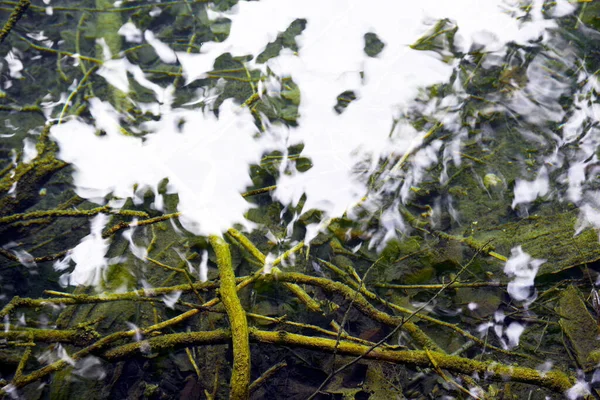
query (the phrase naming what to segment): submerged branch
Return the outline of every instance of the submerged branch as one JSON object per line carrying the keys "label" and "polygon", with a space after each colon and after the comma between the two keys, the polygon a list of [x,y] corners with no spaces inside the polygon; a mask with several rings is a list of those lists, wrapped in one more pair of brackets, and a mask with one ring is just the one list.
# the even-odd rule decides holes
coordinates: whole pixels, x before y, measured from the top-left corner
{"label": "submerged branch", "polygon": [[[38,257],[34,257],[27,260],[37,263],[42,262],[53,261],[63,257],[69,252],[69,250],[65,250],[54,254]],[[0,248],[0,254],[6,258],[12,261],[20,263],[23,262],[15,254],[5,249]]]}
{"label": "submerged branch", "polygon": [[[347,286],[339,282],[335,282],[325,278],[314,277],[298,273],[279,273],[273,278],[280,281],[297,283],[310,285],[319,287],[329,293],[335,293],[343,296],[348,300],[352,299],[354,295],[354,290]],[[375,308],[365,297],[376,301],[380,298],[373,293],[363,288],[360,289],[361,296],[357,296],[354,305],[361,313],[377,321],[392,327],[394,327],[402,323],[402,319],[398,317],[392,316]],[[476,337],[455,325],[423,314],[418,314],[417,317],[421,319],[452,330],[458,333],[464,337],[475,342],[484,348],[488,348],[500,353],[525,357],[528,357],[521,354],[508,351],[490,344]],[[403,327],[422,347],[437,351],[441,349],[434,343],[413,323],[409,321]],[[413,311],[403,307],[388,302],[384,302],[385,305],[393,309],[406,315],[411,315]]]}
{"label": "submerged branch", "polygon": [[105,231],[102,235],[103,238],[107,238],[113,235],[122,230],[134,227],[149,225],[163,221],[179,217],[182,213],[176,212],[177,213],[167,214],[156,217],[129,223],[125,222],[121,222],[113,226]]}
{"label": "submerged branch", "polygon": [[27,10],[31,4],[30,0],[20,0],[15,6],[9,18],[5,24],[0,32],[0,43],[2,43],[16,24]]}
{"label": "submerged branch", "polygon": [[[442,284],[408,284],[404,285],[400,284],[374,284],[375,287],[391,289],[408,290],[435,290],[443,288],[446,285]],[[497,287],[506,287],[508,283],[500,282],[457,282],[452,284],[448,287],[449,289],[460,288],[474,288]]]}
{"label": "submerged branch", "polygon": [[280,369],[287,367],[287,363],[284,361],[272,366],[266,371],[258,378],[252,382],[249,388],[250,394],[257,389],[262,385],[269,379],[275,375]]}
{"label": "submerged branch", "polygon": [[88,210],[59,210],[35,211],[27,213],[14,214],[0,218],[0,224],[9,224],[18,221],[22,221],[41,218],[52,217],[90,217],[102,213],[107,213],[125,216],[129,216],[147,218],[148,214],[140,211],[126,210],[112,210],[108,205],[106,206],[100,207]]}
{"label": "submerged branch", "polygon": [[99,334],[93,330],[87,329],[55,330],[53,329],[21,329],[4,331],[0,332],[0,340],[15,340],[51,343],[68,343],[82,346],[86,345],[99,338]]}
{"label": "submerged branch", "polygon": [[[574,379],[559,371],[540,372],[534,369],[503,364],[495,362],[483,362],[432,351],[412,350],[393,350],[377,348],[370,351],[368,346],[343,340],[338,342],[334,339],[307,336],[279,331],[265,331],[253,328],[248,331],[252,342],[303,348],[311,350],[331,353],[335,351],[339,354],[349,356],[363,356],[367,359],[383,361],[414,367],[432,367],[432,359],[438,367],[449,371],[469,375],[476,374],[500,381],[508,380],[530,384],[546,388],[559,393],[563,393],[573,386]],[[112,361],[136,355],[143,349],[149,347],[152,352],[205,344],[225,344],[231,339],[231,332],[226,330],[214,330],[216,331],[180,333],[164,335],[141,342],[126,344],[109,350],[103,353],[103,357]]]}
{"label": "submerged branch", "polygon": [[246,315],[244,310],[237,295],[235,280],[235,276],[232,265],[229,246],[222,238],[215,236],[210,236],[210,242],[217,256],[217,263],[221,282],[220,291],[220,296],[230,321],[231,328],[234,333],[232,340],[233,342],[233,364],[230,388],[230,399],[236,400],[241,399],[247,399],[249,396],[248,388],[250,384],[250,351],[248,335],[248,327]]}

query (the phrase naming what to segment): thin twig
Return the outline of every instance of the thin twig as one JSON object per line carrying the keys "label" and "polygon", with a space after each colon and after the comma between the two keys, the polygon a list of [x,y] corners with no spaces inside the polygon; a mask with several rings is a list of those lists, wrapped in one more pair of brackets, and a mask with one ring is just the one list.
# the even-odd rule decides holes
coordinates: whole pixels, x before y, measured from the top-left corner
{"label": "thin twig", "polygon": [[340,367],[327,377],[320,386],[308,399],[309,400],[313,399],[327,383],[329,383],[334,376],[342,372],[351,366],[355,364],[365,357],[374,350],[388,340],[394,335],[411,319],[430,304],[449,286],[453,283],[457,281],[459,277],[475,259],[478,256],[479,252],[477,252],[466,265],[461,268],[452,281],[445,285],[445,287],[441,289],[424,304],[407,317],[402,319],[402,322],[395,327],[391,332],[378,342],[370,347],[366,352]]}

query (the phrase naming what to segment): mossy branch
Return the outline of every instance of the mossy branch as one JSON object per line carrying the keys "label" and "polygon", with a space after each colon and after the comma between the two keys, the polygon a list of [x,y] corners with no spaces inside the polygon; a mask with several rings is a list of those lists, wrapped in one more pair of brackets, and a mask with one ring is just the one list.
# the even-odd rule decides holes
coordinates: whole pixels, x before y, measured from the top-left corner
{"label": "mossy branch", "polygon": [[[42,262],[53,261],[63,257],[67,254],[69,250],[65,250],[54,254],[38,257],[35,257],[30,260],[34,262],[38,263]],[[20,264],[21,260],[13,253],[5,249],[0,248],[0,255],[1,255],[10,260],[16,262]]]}
{"label": "mossy branch", "polygon": [[[37,308],[45,306],[59,305],[95,304],[100,303],[120,301],[156,301],[155,297],[176,292],[187,292],[211,289],[215,289],[219,287],[219,282],[195,282],[191,288],[189,284],[184,284],[172,286],[147,289],[142,289],[124,293],[105,293],[97,295],[77,294],[73,294],[51,291],[44,291],[45,294],[53,296],[59,296],[59,298],[44,298],[34,299],[15,296],[11,300],[0,312],[0,318],[3,318],[14,310],[20,307],[33,308]],[[206,303],[204,308],[213,306],[214,299],[210,302]],[[245,278],[237,278],[238,281],[243,282]]]}
{"label": "mossy branch", "polygon": [[27,10],[31,4],[30,0],[20,0],[16,5],[12,12],[7,21],[0,32],[0,43],[2,43],[16,24]]}
{"label": "mossy branch", "polygon": [[[393,350],[377,348],[370,351],[368,346],[342,340],[336,345],[337,341],[333,339],[307,336],[279,331],[267,331],[251,328],[249,332],[250,338],[253,342],[294,347],[299,347],[311,350],[331,353],[335,351],[342,355],[351,356],[363,356],[369,359],[422,368],[432,367],[432,359],[438,367],[452,372],[470,375],[477,373],[481,376],[500,381],[508,380],[530,384],[545,388],[558,393],[563,393],[573,386],[575,379],[559,371],[540,372],[534,369],[503,364],[495,362],[483,362],[432,351],[410,350]],[[231,332],[224,330],[217,331],[180,333],[164,335],[141,342],[132,343],[111,349],[103,353],[103,357],[109,360],[116,360],[137,355],[144,346],[148,346],[154,351],[168,350],[196,345],[225,343],[231,338]]]}
{"label": "mossy branch", "polygon": [[[442,284],[378,284],[374,284],[375,287],[390,289],[407,290],[435,290],[443,288],[446,285]],[[475,288],[498,287],[506,287],[508,283],[502,282],[456,282],[447,287],[448,289],[463,288]]]}
{"label": "mossy branch", "polygon": [[240,232],[237,229],[232,228],[227,231],[227,233],[230,237],[234,239],[234,243],[247,251],[254,257],[264,266],[266,260],[266,256],[248,239]]}
{"label": "mossy branch", "polygon": [[235,400],[247,399],[249,396],[250,374],[250,353],[247,318],[245,312],[237,295],[235,276],[232,265],[229,246],[221,237],[211,236],[210,242],[216,254],[221,284],[220,289],[220,296],[228,316],[233,334],[232,340],[233,344],[233,366],[230,387],[230,399]]}
{"label": "mossy branch", "polygon": [[[364,315],[386,325],[394,327],[402,323],[402,319],[388,314],[377,309],[369,302],[365,298],[362,294],[339,282],[335,282],[325,278],[319,278],[297,273],[282,273],[272,274],[272,278],[268,275],[263,279],[274,279],[283,282],[291,282],[305,284],[318,287],[330,293],[341,295],[348,301],[353,301],[353,306]],[[442,351],[439,347],[412,322],[406,322],[403,327],[406,332],[421,346],[438,351]]]}
{"label": "mossy branch", "polygon": [[[232,228],[227,231],[228,236],[234,239],[233,242],[250,253],[257,260],[265,267],[266,261],[266,256],[249,240],[240,232]],[[285,252],[281,255],[275,259],[269,267],[275,267],[282,263],[293,255],[301,250],[305,246],[304,241],[301,241],[290,249]]]}
{"label": "mossy branch", "polygon": [[244,198],[266,193],[273,191],[278,187],[274,185],[275,186],[270,186],[252,190],[249,191],[241,194]]}
{"label": "mossy branch", "polygon": [[26,329],[20,328],[17,331],[12,329],[0,332],[0,339],[5,340],[12,340],[52,343],[68,343],[83,346],[87,345],[99,338],[99,334],[92,330],[80,330],[76,329],[66,330],[36,329]]}
{"label": "mossy branch", "polygon": [[125,216],[129,216],[147,218],[148,214],[142,211],[124,210],[113,210],[108,206],[99,207],[88,210],[59,210],[35,211],[27,213],[14,214],[0,218],[0,224],[9,224],[18,221],[22,221],[41,218],[54,217],[54,218],[61,217],[91,217],[101,213],[107,213]]}
{"label": "mossy branch", "polygon": [[[103,62],[99,59],[91,57],[81,55],[66,51],[62,51],[43,46],[38,45],[30,40],[23,36],[19,36],[19,38],[30,45],[34,49],[39,51],[48,53],[55,54],[60,57],[65,56],[73,58],[76,58],[94,63],[101,66]],[[56,10],[56,8],[53,9]]]}
{"label": "mossy branch", "polygon": [[113,226],[105,231],[102,235],[103,238],[107,238],[117,233],[122,230],[140,226],[144,226],[179,217],[182,213],[177,212],[175,213],[167,214],[152,218],[150,218],[129,223],[125,222],[121,222]]}
{"label": "mossy branch", "polygon": [[[455,372],[469,375],[476,373],[498,380],[504,380],[509,379],[514,381],[532,384],[562,393],[569,389],[574,383],[574,379],[558,371],[552,371],[545,373],[529,368],[510,366],[494,362],[482,362],[428,350],[430,355],[440,368]],[[308,349],[332,352],[336,350],[336,340],[323,338],[317,338],[282,332],[268,332],[251,329],[250,334],[252,339],[265,343],[302,347]],[[415,367],[432,367],[431,362],[426,351],[416,350],[406,350],[394,351],[377,348],[370,351],[364,358],[390,362]],[[361,356],[370,349],[366,346],[342,340],[337,347],[337,352],[344,355]]]}
{"label": "mossy branch", "polygon": [[[9,174],[0,179],[0,193],[3,197],[0,200],[0,215],[10,215],[26,208],[33,204],[39,196],[39,187],[56,172],[68,165],[64,162],[56,159],[51,152],[39,156],[30,163],[26,164],[20,163],[15,169],[13,174]],[[14,197],[9,194],[13,188],[16,190],[17,195]]]}
{"label": "mossy branch", "polygon": [[[325,278],[314,277],[298,273],[278,273],[274,279],[281,281],[305,284],[319,287],[327,292],[342,295],[349,301],[353,298],[355,291],[351,288],[339,282],[335,282]],[[360,290],[361,296],[357,296],[353,305],[363,314],[377,321],[385,324],[394,327],[402,323],[402,319],[398,317],[392,316],[375,308],[365,297],[377,301],[380,297],[362,287]],[[460,328],[454,324],[448,323],[426,315],[418,314],[417,317],[421,319],[452,330],[460,334],[464,337],[475,342],[484,348],[488,348],[500,353],[516,356],[527,357],[521,354],[508,351],[490,344],[474,336],[468,332]],[[410,321],[404,324],[403,329],[418,343],[425,348],[437,351],[441,350],[424,332]],[[385,305],[393,309],[406,315],[411,315],[413,311],[385,301]]]}

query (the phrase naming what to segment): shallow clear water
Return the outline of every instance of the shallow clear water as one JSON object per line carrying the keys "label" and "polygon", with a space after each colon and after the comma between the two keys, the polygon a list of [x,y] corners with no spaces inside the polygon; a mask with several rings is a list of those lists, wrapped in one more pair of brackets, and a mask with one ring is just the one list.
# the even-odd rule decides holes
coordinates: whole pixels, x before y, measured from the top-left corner
{"label": "shallow clear water", "polygon": [[[0,335],[0,377],[5,395],[17,398],[283,398],[579,398],[596,393],[600,299],[597,292],[600,218],[598,140],[599,3],[594,2],[424,1],[418,2],[298,1],[147,2],[98,0],[66,3],[32,2],[2,43],[0,112],[5,128],[0,137],[0,292],[5,335]],[[17,3],[4,2],[4,22]],[[233,273],[238,280],[238,293],[226,284]]]}

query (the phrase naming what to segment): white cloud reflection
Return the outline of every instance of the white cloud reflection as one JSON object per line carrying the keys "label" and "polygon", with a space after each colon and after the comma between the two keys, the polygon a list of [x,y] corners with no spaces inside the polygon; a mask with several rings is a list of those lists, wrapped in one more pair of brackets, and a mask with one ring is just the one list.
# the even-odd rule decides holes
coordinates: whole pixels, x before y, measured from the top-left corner
{"label": "white cloud reflection", "polygon": [[[59,157],[73,164],[77,195],[100,202],[109,193],[119,197],[134,197],[134,183],[157,193],[158,182],[169,178],[168,193],[178,193],[182,225],[190,231],[200,235],[220,234],[237,222],[252,226],[243,216],[250,206],[239,194],[252,184],[248,171],[250,164],[258,163],[265,152],[277,149],[283,152],[291,144],[304,143],[303,155],[311,159],[312,168],[302,174],[292,169],[279,177],[273,196],[285,205],[296,204],[302,196],[306,196],[305,210],[316,208],[323,210],[326,217],[339,216],[364,198],[368,187],[354,172],[357,162],[366,160],[368,168],[373,168],[381,157],[401,156],[422,142],[424,135],[406,122],[399,122],[392,131],[393,120],[404,112],[422,87],[448,81],[454,67],[433,53],[409,48],[438,19],[449,18],[458,25],[456,44],[460,50],[467,51],[474,43],[485,44],[485,51],[503,53],[507,42],[525,43],[547,37],[547,29],[557,25],[542,15],[542,1],[534,1],[528,21],[516,19],[524,13],[517,5],[500,0],[426,0],[414,2],[340,0],[323,3],[319,0],[263,0],[255,2],[241,2],[228,12],[208,12],[212,19],[226,17],[232,21],[230,35],[222,42],[204,43],[199,54],[174,52],[147,30],[143,36],[166,63],[180,61],[187,84],[203,77],[212,69],[216,58],[228,51],[232,56],[257,55],[295,19],[306,18],[307,27],[297,39],[299,50],[295,53],[285,50],[262,66],[252,59],[246,66],[275,74],[276,78],[291,77],[301,90],[298,127],[266,126],[267,131],[260,134],[249,111],[227,99],[220,107],[218,119],[213,113],[174,107],[171,90],[150,82],[139,69],[124,58],[107,60],[98,72],[107,82],[125,93],[129,90],[130,76],[154,93],[157,102],[138,106],[158,113],[156,120],[139,127],[148,133],[144,139],[123,135],[120,128],[122,115],[107,102],[93,99],[89,103],[95,126],[72,120],[53,127],[50,133],[60,146]],[[437,161],[440,143],[435,142],[417,152],[410,165],[407,188],[422,179],[421,171]],[[99,254],[105,254],[106,242],[93,236],[83,241],[74,261],[84,250],[93,255],[95,268],[104,264]],[[398,212],[390,209],[384,232],[377,236],[380,248],[404,222]],[[368,57],[364,51],[364,35],[374,31],[386,45],[378,57]],[[338,95],[350,89],[359,95],[340,116],[333,109]],[[120,32],[132,41],[142,40],[139,30],[129,21]],[[572,7],[565,1],[558,1],[555,13],[568,13]],[[71,282],[87,282],[76,268]],[[438,117],[449,125],[457,123],[448,115]],[[544,181],[535,196],[545,193]],[[99,128],[107,133],[103,136],[95,135]],[[460,149],[460,140],[452,145],[455,150]],[[162,202],[157,200],[155,206],[160,210]],[[309,239],[317,234],[312,230]]]}
{"label": "white cloud reflection", "polygon": [[534,285],[534,281],[540,266],[547,260],[534,259],[522,250],[521,246],[511,249],[511,255],[504,267],[504,273],[510,278],[512,278],[507,287],[507,291],[513,300],[529,304],[534,301],[537,296]]}

